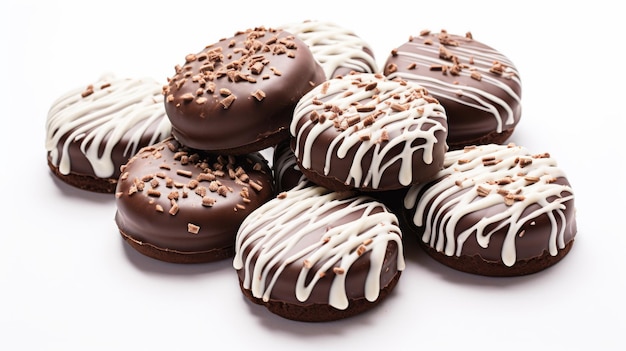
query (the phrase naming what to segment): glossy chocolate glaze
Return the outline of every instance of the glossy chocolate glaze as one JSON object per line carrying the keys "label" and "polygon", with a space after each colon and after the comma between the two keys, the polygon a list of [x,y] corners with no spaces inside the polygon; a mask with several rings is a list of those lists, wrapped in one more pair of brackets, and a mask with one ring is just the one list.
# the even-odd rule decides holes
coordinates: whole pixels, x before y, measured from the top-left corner
{"label": "glossy chocolate glaze", "polygon": [[163,251],[171,251],[192,254],[233,247],[237,229],[246,216],[274,196],[272,173],[266,160],[258,153],[241,156],[220,156],[183,147],[174,137],[143,149],[125,165],[116,190],[117,211],[115,219],[120,231],[137,242],[151,245]]}
{"label": "glossy chocolate glaze", "polygon": [[458,149],[468,145],[494,143],[504,143],[513,132],[521,117],[521,83],[518,71],[511,61],[500,52],[468,36],[453,35],[443,31],[439,33],[426,32],[421,35],[411,37],[408,41],[392,51],[384,66],[384,74],[392,79],[397,78],[415,82],[423,87],[444,106],[448,119],[449,131],[447,141],[451,149]]}
{"label": "glossy chocolate glaze", "polygon": [[[68,137],[74,130],[71,130],[62,137],[56,147],[60,154],[62,151],[63,147],[67,147],[68,154],[71,161],[71,174],[75,175],[90,176],[95,178],[112,179],[114,186],[109,192],[114,193],[115,185],[121,173],[120,167],[126,163],[140,148],[152,145],[155,140],[155,135],[159,135],[159,129],[162,121],[156,120],[145,129],[145,126],[134,126],[124,133],[109,152],[109,156],[114,165],[113,171],[110,175],[99,177],[95,173],[92,161],[88,159],[83,148],[83,144],[81,139],[74,139],[69,142]],[[109,141],[106,137],[98,147],[98,153],[101,154],[105,153],[104,147]],[[161,140],[171,136],[169,135],[160,135],[156,140]],[[139,131],[143,131],[139,139],[135,137]],[[52,163],[49,152],[48,159]],[[88,147],[90,147],[91,143],[87,143]],[[54,165],[58,168],[58,162]]]}
{"label": "glossy chocolate glaze", "polygon": [[[292,263],[284,270],[280,274],[280,279],[277,280],[272,290],[270,301],[276,301],[304,306],[318,304],[328,304],[331,285],[336,274],[332,270],[315,284],[310,297],[305,301],[299,301],[294,294],[295,286],[303,264],[303,260],[299,260]],[[346,290],[348,299],[362,299],[365,293],[365,281],[370,270],[369,253],[365,253],[359,260],[352,265],[346,279]],[[382,287],[386,287],[399,272],[397,265],[397,259],[399,252],[396,242],[389,244],[385,257],[380,283]],[[238,274],[241,281],[244,279],[244,271],[239,269]],[[323,261],[314,266],[310,269],[315,273]],[[258,257],[253,257],[250,259],[254,262]],[[348,218],[353,221],[359,218]],[[321,239],[318,236],[316,240]]]}
{"label": "glossy chocolate glaze", "polygon": [[[518,235],[515,240],[516,248],[516,255],[519,260],[527,260],[539,257],[549,251],[549,247],[552,224],[548,215],[542,214],[521,226],[520,231],[523,235]],[[502,263],[502,248],[509,226],[504,226],[491,234],[488,247],[482,247],[475,236],[471,236],[463,245],[460,256],[479,256],[486,261]],[[455,229],[454,238],[458,238],[459,234],[473,226],[484,218],[506,211],[508,207],[503,203],[490,207],[471,212],[463,216]],[[563,201],[565,221],[558,221],[556,225],[559,231],[567,223],[564,235],[564,242],[568,243],[574,239],[577,229],[575,220],[574,199]],[[445,203],[437,205],[439,217],[445,217],[456,210],[454,206],[446,208]],[[523,217],[537,210],[540,205],[534,204],[523,211]],[[552,184],[570,187],[569,182],[564,178],[560,178]],[[505,222],[499,221],[494,227]],[[471,188],[465,191],[472,191]]]}
{"label": "glossy chocolate glaze", "polygon": [[[405,200],[407,223],[420,239],[431,255],[437,255],[442,263],[462,258],[477,267],[457,266],[453,268],[480,274],[504,276],[509,275],[529,274],[547,267],[561,259],[569,250],[577,232],[574,197],[571,186],[565,175],[548,154],[532,155],[522,148],[510,145],[486,145],[467,152],[459,150],[447,154],[446,167],[433,181],[414,187],[408,191]],[[531,261],[544,261],[536,266]],[[530,263],[530,267],[517,268]]]}
{"label": "glossy chocolate glaze", "polygon": [[184,144],[196,149],[233,154],[238,154],[261,150],[287,138],[293,109],[301,96],[325,80],[323,69],[315,60],[306,44],[289,33],[281,30],[256,28],[247,30],[208,46],[196,54],[187,55],[185,64],[176,67],[176,72],[165,88],[165,108],[173,127],[173,135]]}
{"label": "glossy chocolate glaze", "polygon": [[[243,223],[238,233],[234,266],[237,270],[243,291],[258,304],[280,304],[303,306],[330,305],[337,310],[348,310],[353,301],[366,299],[372,302],[376,301],[379,293],[393,285],[404,268],[404,263],[401,236],[396,217],[374,199],[358,195],[354,192],[336,193],[318,186],[299,186],[286,192],[283,198],[274,199],[263,206]],[[262,286],[255,287],[257,275],[263,275]],[[376,281],[379,290],[371,291],[372,278]],[[298,295],[303,288],[311,289],[308,295]],[[342,299],[347,299],[347,305],[341,305]],[[345,267],[343,271],[337,271],[337,267]],[[362,252],[355,256],[355,251]],[[297,281],[304,278],[304,283]]]}
{"label": "glossy chocolate glaze", "polygon": [[367,74],[352,74],[345,77],[332,79],[317,87],[301,99],[294,113],[294,118],[291,126],[292,146],[301,170],[310,180],[334,190],[388,191],[402,188],[428,179],[441,169],[446,146],[447,124],[446,115],[441,105],[420,87],[410,83],[388,80],[381,75]]}
{"label": "glossy chocolate glaze", "polygon": [[91,191],[113,193],[120,174],[120,167],[142,147],[150,145],[171,136],[171,126],[163,108],[162,85],[151,78],[117,78],[113,75],[107,74],[91,84],[71,90],[59,97],[51,106],[46,125],[47,131],[46,148],[48,152],[48,163],[54,174],[67,183]]}
{"label": "glossy chocolate glaze", "polygon": [[297,161],[294,153],[290,146],[290,140],[279,143],[275,148],[273,154],[273,166],[277,192],[288,191],[303,182],[308,182],[311,184],[301,171],[297,164]]}

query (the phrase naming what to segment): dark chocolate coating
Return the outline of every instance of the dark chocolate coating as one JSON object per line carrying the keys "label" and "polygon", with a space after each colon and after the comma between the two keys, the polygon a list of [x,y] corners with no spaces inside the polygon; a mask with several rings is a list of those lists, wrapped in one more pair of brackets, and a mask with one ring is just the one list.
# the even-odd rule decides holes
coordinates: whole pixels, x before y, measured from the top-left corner
{"label": "dark chocolate coating", "polygon": [[[560,228],[566,225],[564,236],[565,247],[554,256],[549,254],[549,246],[552,224],[549,217],[544,213],[522,227],[523,236],[516,236],[515,241],[517,261],[513,266],[509,267],[504,265],[501,257],[503,244],[508,230],[508,226],[503,227],[491,235],[488,247],[481,247],[475,237],[471,236],[464,244],[460,256],[448,256],[432,248],[418,238],[419,245],[432,257],[438,261],[454,269],[468,273],[489,276],[516,276],[532,274],[545,269],[557,263],[569,252],[574,241],[577,230],[575,215],[574,199],[563,202],[565,221],[559,221],[556,225]],[[484,217],[506,210],[504,203],[495,206],[470,213],[464,216],[455,231],[453,238],[457,238],[462,231],[474,225]],[[412,220],[402,221],[421,237],[424,228],[415,227]],[[455,206],[444,209],[439,209],[439,217],[444,217],[449,213],[455,211]],[[569,186],[566,178],[560,178],[554,184]],[[523,213],[526,215],[537,209],[538,205],[532,205]],[[407,217],[412,218],[414,212],[410,209]],[[445,205],[438,205],[438,208],[445,208]]]}
{"label": "dark chocolate coating", "polygon": [[261,28],[242,32],[208,46],[196,54],[187,56],[184,64],[176,69],[175,75],[169,79],[169,85],[165,87],[165,108],[173,127],[172,134],[186,146],[208,151],[232,154],[241,154],[264,149],[288,138],[288,128],[294,108],[301,96],[326,79],[320,65],[316,62],[306,44],[286,31]]}
{"label": "dark chocolate coating", "polygon": [[73,89],[63,94],[51,105],[46,122],[46,147],[49,167],[58,178],[71,185],[86,190],[105,193],[113,193],[120,174],[120,167],[128,161],[140,148],[154,144],[171,136],[171,126],[163,107],[162,84],[150,78],[118,78],[111,74],[105,74],[100,79],[84,86]]}
{"label": "dark chocolate coating", "polygon": [[[292,136],[291,146],[294,151],[300,169],[308,179],[315,183],[336,191],[342,191],[354,189],[371,192],[396,190],[429,179],[441,169],[446,150],[447,120],[441,105],[422,88],[412,84],[388,80],[381,75],[354,73],[345,77],[332,79],[317,87],[302,99],[296,109],[291,127]],[[346,126],[346,119],[354,119],[352,126]],[[346,148],[345,155],[340,156],[342,148]],[[315,120],[310,116],[322,116]]]}
{"label": "dark chocolate coating", "polygon": [[[289,319],[314,322],[335,320],[352,316],[371,308],[384,299],[396,284],[404,267],[403,249],[401,245],[401,232],[397,225],[397,218],[382,204],[369,197],[360,196],[355,192],[336,193],[317,186],[307,187],[301,185],[284,193],[284,197],[269,201],[243,223],[239,230],[236,242],[237,250],[234,263],[244,295],[254,302],[265,306],[272,312]],[[373,280],[378,280],[378,290],[372,289]],[[259,295],[267,295],[267,301]],[[339,302],[345,299],[343,308]]]}
{"label": "dark chocolate coating", "polygon": [[[81,140],[75,140],[67,142],[67,135],[62,138],[57,146],[58,152],[61,153],[61,149],[67,144],[70,160],[71,158],[71,172],[66,175],[60,173],[57,164],[53,163],[50,156],[50,152],[48,152],[48,164],[52,172],[60,179],[66,183],[73,186],[84,190],[101,193],[114,193],[116,188],[117,182],[121,173],[119,168],[123,165],[134,155],[131,147],[136,141],[133,135],[137,134],[138,126],[135,126],[124,134],[111,150],[110,157],[115,166],[113,174],[107,177],[98,177],[95,173],[91,163],[86,157],[84,152],[81,148]],[[161,140],[166,138],[171,135],[160,135],[157,128],[162,121],[156,119],[141,136],[138,144],[134,147],[138,150],[142,147],[148,146],[152,144],[157,136],[156,140]],[[99,149],[101,153],[104,151],[104,145],[109,141],[105,137]]]}
{"label": "dark chocolate coating", "polygon": [[[240,278],[240,288],[245,296],[254,303],[265,306],[271,312],[284,318],[297,321],[310,322],[325,322],[343,319],[358,315],[372,309],[379,303],[387,298],[388,294],[392,292],[403,273],[398,270],[396,265],[397,245],[390,243],[384,269],[385,275],[381,277],[381,288],[378,300],[371,302],[364,298],[362,294],[362,287],[364,276],[367,272],[362,263],[352,271],[347,284],[352,295],[350,299],[350,306],[346,309],[342,310],[332,307],[323,299],[305,303],[291,299],[285,300],[279,297],[273,297],[267,302],[253,296],[250,290],[242,287],[241,271],[238,271]],[[296,277],[293,272],[286,272],[285,278],[290,280],[281,281],[283,289],[295,281]],[[315,292],[327,292],[330,278],[329,276],[321,286]]]}
{"label": "dark chocolate coating", "polygon": [[[153,254],[148,251],[148,256],[172,262],[205,262],[232,256],[236,231],[246,216],[274,195],[272,173],[266,160],[258,153],[241,156],[224,157],[184,147],[173,137],[162,142],[143,149],[126,164],[117,186],[116,199],[117,209],[115,220],[123,236],[132,244],[153,247]],[[210,198],[215,202],[203,202]],[[198,227],[197,233],[192,229]]]}
{"label": "dark chocolate coating", "polygon": [[530,274],[546,269],[561,260],[571,250],[577,231],[575,200],[572,188],[564,173],[547,153],[532,155],[517,146],[493,145],[478,146],[472,150],[457,150],[446,154],[446,168],[432,181],[407,190],[403,223],[409,232],[414,232],[425,251],[440,262],[461,271],[488,276],[516,276]]}
{"label": "dark chocolate coating", "polygon": [[277,192],[288,191],[303,182],[308,182],[313,185],[304,175],[298,166],[296,158],[290,146],[290,140],[279,143],[275,148],[273,154],[273,166]]}
{"label": "dark chocolate coating", "polygon": [[383,73],[391,79],[398,78],[415,82],[423,87],[444,106],[448,119],[448,133],[447,142],[451,150],[466,146],[493,143],[500,144],[505,142],[513,132],[521,117],[521,82],[518,71],[511,61],[501,53],[486,45],[469,37],[454,35],[443,32],[412,36],[409,41],[394,49],[387,59]]}

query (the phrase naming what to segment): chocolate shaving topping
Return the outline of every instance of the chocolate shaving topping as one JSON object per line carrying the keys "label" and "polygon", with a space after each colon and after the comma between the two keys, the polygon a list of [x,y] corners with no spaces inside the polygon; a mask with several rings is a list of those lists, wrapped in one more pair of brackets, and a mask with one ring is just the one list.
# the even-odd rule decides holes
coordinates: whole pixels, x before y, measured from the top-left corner
{"label": "chocolate shaving topping", "polygon": [[369,91],[374,90],[377,86],[377,82],[372,82],[368,84],[365,87],[365,91]]}
{"label": "chocolate shaving topping", "polygon": [[[273,57],[284,55],[289,58],[296,58],[298,50],[298,46],[293,35],[284,35],[281,30],[261,27],[236,32],[233,37],[228,39],[222,39],[214,45],[209,45],[199,53],[185,55],[185,65],[175,65],[175,75],[168,79],[168,84],[163,87],[163,93],[166,97],[166,102],[180,106],[195,100],[198,105],[208,104],[211,99],[203,94],[211,95],[215,93],[220,80],[225,79],[233,83],[252,84],[257,83],[257,76],[264,80],[282,76],[280,69],[270,65]],[[237,98],[231,93],[225,93],[223,89],[219,89],[219,94],[226,98],[215,102],[220,104],[224,109],[228,109]],[[265,100],[265,92],[258,90],[249,94],[259,101]],[[193,93],[180,91],[191,82],[194,86],[195,98]],[[266,73],[266,68],[271,71],[271,75]]]}
{"label": "chocolate shaving topping", "polygon": [[504,73],[505,67],[503,64],[497,61],[494,61],[489,71],[496,74],[501,75]]}
{"label": "chocolate shaving topping", "polygon": [[192,234],[198,234],[200,229],[200,227],[194,224],[190,223],[188,223],[188,232]]}
{"label": "chocolate shaving topping", "polygon": [[441,59],[449,61],[453,61],[453,59],[454,55],[442,45],[442,46],[439,47],[439,56]]}
{"label": "chocolate shaving topping", "polygon": [[531,183],[535,183],[539,181],[540,179],[539,177],[533,176],[525,176],[524,178],[527,182]]}
{"label": "chocolate shaving topping", "polygon": [[[437,40],[440,44],[437,56],[441,59],[452,63],[451,65],[439,64],[432,64],[429,69],[432,71],[439,71],[444,75],[460,76],[464,70],[469,69],[469,74],[470,78],[478,81],[482,81],[482,75],[478,72],[474,66],[475,63],[473,55],[468,57],[467,62],[462,62],[458,55],[454,55],[455,47],[459,47],[464,42],[468,42],[473,41],[473,36],[470,31],[465,34],[465,40],[457,40],[458,36],[452,36],[443,28],[439,34],[433,34],[428,30],[423,30],[419,35],[424,38],[423,45],[433,45],[433,38]],[[500,62],[494,61],[489,71],[492,73],[508,78],[513,75],[513,73],[505,75],[507,67]],[[412,64],[407,69],[413,69],[418,66]]]}
{"label": "chocolate shaving topping", "polygon": [[444,65],[440,65],[436,64],[438,65],[431,65],[430,68],[431,71],[444,71],[445,67]]}
{"label": "chocolate shaving topping", "polygon": [[388,133],[386,129],[382,129],[380,138],[379,138],[378,142],[380,143],[389,141],[389,137]]}
{"label": "chocolate shaving topping", "polygon": [[257,101],[262,101],[266,96],[265,92],[259,89],[258,89],[251,94]]}
{"label": "chocolate shaving topping", "polygon": [[[238,190],[241,202],[235,205],[235,210],[243,210],[251,200],[249,186],[259,192],[264,188],[260,180],[251,181],[246,169],[254,169],[261,172],[266,172],[263,164],[255,161],[247,156],[218,156],[207,154],[201,154],[194,150],[181,146],[174,145],[171,141],[166,141],[159,148],[146,147],[124,165],[126,177],[120,179],[120,184],[129,183],[128,192],[117,192],[115,197],[120,198],[127,196],[136,196],[148,185],[145,192],[146,201],[154,206],[157,212],[164,212],[165,204],[169,203],[170,207],[168,213],[173,216],[178,214],[181,209],[178,203],[181,199],[189,198],[189,191],[198,196],[198,205],[207,208],[213,207],[217,201],[215,197],[207,196],[213,193],[219,196],[226,197],[235,191],[234,186],[230,187],[224,179],[242,187]],[[150,173],[130,179],[133,164],[139,160],[146,160],[151,163],[156,159],[161,158],[161,151],[166,147],[170,149],[174,157],[168,156],[163,159],[172,161],[164,161],[156,166],[159,170],[156,174]],[[162,192],[155,189],[164,186],[172,190],[165,192],[167,200],[158,202]],[[179,168],[184,163],[188,165],[186,167],[201,170],[194,178],[192,170]],[[173,176],[190,178],[187,183],[178,182],[173,180]]]}
{"label": "chocolate shaving topping", "polygon": [[476,189],[479,196],[484,197],[488,195],[491,191],[489,188],[486,188],[482,186],[478,186],[477,189]]}
{"label": "chocolate shaving topping", "polygon": [[366,249],[365,245],[361,245],[357,248],[356,252],[358,256],[360,256],[366,252],[367,248]]}
{"label": "chocolate shaving topping", "polygon": [[224,109],[228,109],[236,99],[235,95],[230,95],[220,101],[220,106],[221,104]]}
{"label": "chocolate shaving topping", "polygon": [[202,205],[206,207],[212,207],[216,202],[216,200],[212,198],[206,196],[202,198]]}
{"label": "chocolate shaving topping", "polygon": [[179,175],[186,177],[192,177],[193,173],[190,171],[178,169],[177,171],[176,169],[176,174]]}
{"label": "chocolate shaving topping", "polygon": [[177,203],[173,201],[171,202],[172,206],[168,212],[171,215],[176,215],[178,213],[179,209],[179,207]]}
{"label": "chocolate shaving topping", "polygon": [[94,90],[93,85],[88,85],[86,89],[81,93],[81,97],[85,98],[86,97],[94,93]]}
{"label": "chocolate shaving topping", "polygon": [[471,78],[475,80],[480,81],[482,80],[482,76],[479,72],[475,71],[473,71],[470,75]]}

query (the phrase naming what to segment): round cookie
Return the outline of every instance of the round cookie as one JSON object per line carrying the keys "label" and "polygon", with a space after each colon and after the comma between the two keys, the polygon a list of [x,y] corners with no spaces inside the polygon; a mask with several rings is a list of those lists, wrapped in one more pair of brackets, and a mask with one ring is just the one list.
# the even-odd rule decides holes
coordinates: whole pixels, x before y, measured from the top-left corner
{"label": "round cookie", "polygon": [[53,174],[66,183],[78,188],[90,191],[104,193],[113,193],[120,174],[120,167],[141,148],[165,139],[171,135],[171,126],[163,107],[162,84],[150,78],[118,78],[111,74],[105,74],[98,80],[86,86],[70,90],[54,101],[48,113],[46,125],[46,146],[48,163]]}
{"label": "round cookie", "polygon": [[405,43],[392,51],[384,66],[384,74],[391,79],[399,78],[415,82],[423,87],[445,107],[449,127],[447,143],[451,149],[459,149],[465,146],[493,143],[500,144],[504,143],[514,131],[521,118],[521,82],[519,73],[511,60],[498,51],[472,38],[470,32],[466,36],[452,35],[443,30],[439,33],[424,31],[417,36],[412,37]]}
{"label": "round cookie", "polygon": [[447,120],[443,107],[422,88],[413,83],[389,80],[379,74],[355,73],[342,77],[329,80],[315,88],[301,99],[295,110],[291,126],[292,146],[300,169],[310,181],[337,191],[356,189],[367,191],[386,191],[402,188],[428,179],[442,168],[444,154],[446,150]]}
{"label": "round cookie", "polygon": [[527,149],[518,146],[489,144],[451,151],[446,154],[445,168],[430,182],[413,186],[406,195],[407,222],[416,229],[420,237],[419,241],[428,254],[440,262],[457,270],[487,276],[516,276],[534,273],[549,267],[561,260],[571,249],[577,231],[573,191],[563,171],[549,154],[531,154]]}
{"label": "round cookie", "polygon": [[116,210],[115,221],[123,238],[135,249],[146,256],[172,263],[198,263],[215,261],[231,257],[234,253],[234,239],[239,226],[247,215],[274,196],[271,169],[260,153],[238,156],[223,156],[190,149],[182,145],[173,137],[159,143],[142,149],[124,165],[116,191]]}
{"label": "round cookie", "polygon": [[307,45],[290,33],[284,31],[260,27],[236,33],[233,37],[221,40],[205,47],[201,52],[185,56],[185,64],[176,67],[174,76],[168,79],[168,84],[164,86],[165,108],[173,127],[172,134],[183,144],[192,148],[226,154],[242,154],[262,150],[288,138],[288,128],[295,105],[302,96],[325,79],[323,70],[313,57]]}
{"label": "round cookie", "polygon": [[274,149],[273,156],[273,163],[272,163],[277,192],[281,192],[289,190],[304,182],[311,184],[298,167],[296,158],[290,146],[290,140],[288,140],[278,144]]}
{"label": "round cookie", "polygon": [[243,294],[253,302],[264,306],[271,312],[287,319],[310,322],[322,322],[346,318],[369,310],[385,299],[396,285],[405,266],[401,234],[396,216],[387,210],[385,206],[366,196],[358,195],[354,192],[334,192],[319,186],[297,186],[263,205],[246,219],[237,233],[235,258],[233,264],[237,272]]}
{"label": "round cookie", "polygon": [[287,24],[281,28],[289,32],[294,34],[308,45],[313,55],[323,68],[327,79],[336,78],[336,77],[346,75],[353,71],[364,73],[380,73],[374,55],[373,51],[368,43],[354,33],[353,31],[331,22],[319,21],[303,21],[303,22]]}

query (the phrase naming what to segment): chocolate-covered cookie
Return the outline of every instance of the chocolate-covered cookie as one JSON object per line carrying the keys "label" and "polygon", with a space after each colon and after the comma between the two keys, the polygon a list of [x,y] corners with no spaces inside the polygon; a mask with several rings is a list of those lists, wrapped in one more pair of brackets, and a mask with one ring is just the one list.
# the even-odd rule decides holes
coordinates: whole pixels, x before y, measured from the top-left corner
{"label": "chocolate-covered cookie", "polygon": [[386,207],[372,198],[352,192],[334,192],[319,186],[297,186],[263,205],[246,219],[237,233],[234,264],[243,294],[253,302],[264,306],[271,312],[288,319],[311,322],[331,321],[346,318],[369,310],[385,299],[396,285],[405,266],[401,234],[395,215],[388,211]]}
{"label": "chocolate-covered cookie", "polygon": [[464,36],[454,35],[443,30],[439,33],[423,31],[392,51],[384,65],[384,74],[391,79],[398,78],[416,83],[422,86],[444,106],[448,119],[448,133],[447,142],[451,149],[459,149],[465,146],[493,143],[500,144],[505,142],[514,131],[521,118],[521,80],[518,70],[510,59],[500,52],[475,39],[468,33]]}
{"label": "chocolate-covered cookie", "polygon": [[173,135],[186,146],[197,149],[226,154],[243,154],[268,148],[289,137],[288,128],[295,105],[304,94],[325,80],[324,72],[311,53],[307,45],[290,33],[281,30],[259,27],[237,33],[233,36],[209,45],[197,53],[186,55],[184,64],[176,66],[175,73],[164,88],[166,110],[173,127]]}
{"label": "chocolate-covered cookie", "polygon": [[84,190],[103,193],[113,193],[120,174],[120,167],[142,147],[150,145],[169,137],[171,133],[171,126],[163,107],[162,85],[151,78],[118,78],[111,74],[105,74],[97,81],[69,91],[57,99],[52,105],[49,111],[46,124],[46,145],[48,164],[54,175],[66,183]]}
{"label": "chocolate-covered cookie", "polygon": [[557,166],[556,160],[547,153],[534,154],[520,146],[491,144],[467,147],[463,150],[450,151],[446,155],[444,169],[438,173],[433,181],[413,186],[406,194],[405,203],[408,225],[416,230],[420,243],[431,256],[440,262],[461,271],[490,276],[516,276],[534,273],[549,267],[560,261],[571,249],[577,231],[573,191],[563,170]]}
{"label": "chocolate-covered cookie", "polygon": [[329,79],[349,74],[350,72],[371,73],[380,73],[375,59],[373,51],[367,42],[353,31],[340,25],[326,21],[306,21],[284,25],[282,28],[294,34],[308,45],[314,56],[324,69],[327,79]]}
{"label": "chocolate-covered cookie", "polygon": [[231,257],[234,253],[234,240],[238,227],[251,212],[274,196],[272,173],[267,162],[260,153],[238,156],[223,156],[187,148],[172,137],[164,141],[142,149],[123,167],[116,191],[117,210],[115,220],[122,237],[137,251],[152,258],[175,263],[195,263],[215,261]]}
{"label": "chocolate-covered cookie", "polygon": [[379,74],[354,73],[346,76],[331,79],[316,87],[302,98],[296,108],[291,126],[292,146],[300,169],[309,180],[333,190],[387,191],[402,188],[428,179],[442,168],[444,153],[446,149],[447,121],[444,109],[426,90],[416,84],[399,80],[390,80]]}

